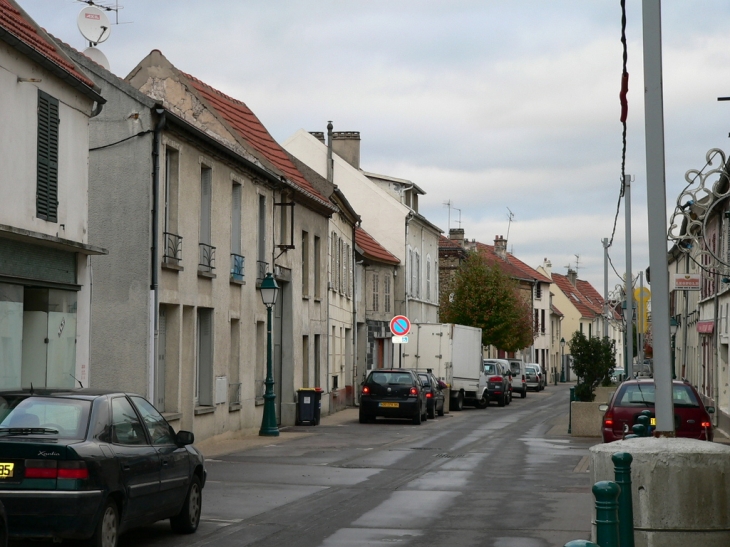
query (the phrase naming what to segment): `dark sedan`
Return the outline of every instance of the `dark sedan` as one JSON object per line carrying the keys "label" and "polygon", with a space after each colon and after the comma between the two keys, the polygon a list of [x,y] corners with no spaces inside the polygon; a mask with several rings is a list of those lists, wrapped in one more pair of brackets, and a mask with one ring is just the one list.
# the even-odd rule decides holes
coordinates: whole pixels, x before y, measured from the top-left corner
{"label": "dark sedan", "polygon": [[416,373],[408,369],[378,369],[370,372],[362,386],[360,401],[359,419],[360,423],[364,423],[375,420],[378,415],[389,418],[410,418],[414,424],[419,425],[427,419],[427,412],[426,391]]}
{"label": "dark sedan", "polygon": [[447,386],[445,383],[437,379],[430,371],[424,372],[419,371],[418,375],[423,385],[426,392],[427,408],[428,419],[435,419],[436,415],[443,416],[444,412],[445,397],[442,389]]}
{"label": "dark sedan", "polygon": [[90,539],[93,547],[116,547],[120,532],[169,518],[174,532],[192,534],[198,527],[206,473],[202,454],[192,446],[193,433],[182,431],[176,433],[150,403],[138,395],[87,389],[67,390],[35,390],[0,393],[0,500],[6,508],[10,537],[69,539]]}

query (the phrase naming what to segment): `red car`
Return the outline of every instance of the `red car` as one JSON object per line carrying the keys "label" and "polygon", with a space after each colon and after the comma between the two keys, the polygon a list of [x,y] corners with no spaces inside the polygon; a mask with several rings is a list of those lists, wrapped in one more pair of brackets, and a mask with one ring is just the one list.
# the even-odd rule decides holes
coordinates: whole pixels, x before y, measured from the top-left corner
{"label": "red car", "polygon": [[[655,384],[653,379],[639,379],[622,382],[607,405],[602,405],[598,408],[605,412],[602,421],[602,435],[604,443],[623,439],[624,435],[632,432],[632,428],[643,411],[649,409],[651,413],[650,430],[655,423],[654,412]],[[710,414],[715,412],[715,408],[711,406],[705,407],[698,393],[690,384],[675,380],[672,387],[674,408],[675,430],[677,437],[713,441],[713,430]]]}

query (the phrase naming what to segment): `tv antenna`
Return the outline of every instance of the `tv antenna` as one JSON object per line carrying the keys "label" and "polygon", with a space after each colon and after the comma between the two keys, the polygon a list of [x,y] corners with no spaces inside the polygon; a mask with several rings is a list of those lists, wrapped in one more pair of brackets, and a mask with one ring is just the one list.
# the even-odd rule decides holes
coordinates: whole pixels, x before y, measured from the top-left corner
{"label": "tv antenna", "polygon": [[576,267],[575,265],[576,276],[578,275],[579,269],[580,259],[580,255],[578,254],[573,255],[576,257]]}
{"label": "tv antenna", "polygon": [[514,214],[507,206],[508,214],[508,220],[507,241],[509,241],[509,235],[511,223],[513,220],[515,215]]}
{"label": "tv antenna", "polygon": [[457,221],[459,226],[459,228],[460,230],[462,225],[461,216],[461,209],[453,207],[455,208],[453,209],[459,212],[459,220]]}
{"label": "tv antenna", "polygon": [[109,12],[113,11],[115,14],[115,25],[123,24],[119,22],[119,11],[125,7],[119,5],[117,0],[113,4],[109,1],[105,2],[96,2],[92,0],[77,0],[78,2],[86,4],[91,7],[95,7],[101,10]]}
{"label": "tv antenna", "polygon": [[448,200],[444,202],[443,201],[443,205],[447,205],[448,211],[447,232],[450,232],[451,212],[452,204],[452,200]]}

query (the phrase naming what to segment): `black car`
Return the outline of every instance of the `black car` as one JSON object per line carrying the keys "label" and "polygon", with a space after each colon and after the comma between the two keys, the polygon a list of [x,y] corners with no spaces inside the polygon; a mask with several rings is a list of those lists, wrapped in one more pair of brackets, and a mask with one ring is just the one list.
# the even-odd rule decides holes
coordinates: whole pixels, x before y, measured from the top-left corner
{"label": "black car", "polygon": [[511,389],[510,385],[511,371],[508,361],[500,359],[486,359],[482,362],[490,400],[496,400],[499,406],[503,406],[508,405],[511,401]]}
{"label": "black car", "polygon": [[360,424],[375,420],[378,415],[389,418],[411,418],[414,424],[419,425],[428,418],[427,411],[426,392],[418,376],[414,371],[407,369],[378,369],[370,372],[362,386],[360,401],[359,418]]}
{"label": "black car", "polygon": [[130,528],[169,518],[174,532],[192,534],[198,527],[206,475],[203,456],[192,444],[194,434],[184,431],[175,432],[151,404],[139,395],[87,389],[67,390],[43,389],[0,392],[0,500],[5,506],[10,537],[69,539],[90,539],[93,547],[116,547],[119,534]]}
{"label": "black car", "polygon": [[444,407],[445,397],[442,390],[447,384],[437,379],[430,371],[424,372],[419,371],[417,373],[426,392],[427,410],[428,418],[435,419],[436,415],[444,416]]}
{"label": "black car", "polygon": [[8,535],[7,518],[4,507],[0,501],[0,547],[7,547],[8,543]]}

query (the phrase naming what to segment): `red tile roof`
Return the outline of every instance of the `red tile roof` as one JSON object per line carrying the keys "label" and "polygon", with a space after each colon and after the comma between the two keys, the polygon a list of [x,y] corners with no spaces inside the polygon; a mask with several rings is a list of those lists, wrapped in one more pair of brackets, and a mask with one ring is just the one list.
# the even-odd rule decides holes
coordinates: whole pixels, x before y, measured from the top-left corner
{"label": "red tile roof", "polygon": [[458,243],[443,235],[439,235],[439,248],[444,250],[449,249],[457,250],[464,249]]}
{"label": "red tile roof", "polygon": [[45,34],[39,31],[37,25],[11,0],[0,0],[0,26],[13,36],[79,81],[90,88],[94,89],[94,83],[79,71],[76,66],[65,57],[59,53],[55,45]]}
{"label": "red tile roof", "polygon": [[513,278],[518,279],[524,279],[532,281],[538,281],[551,284],[551,280],[515,257],[510,253],[506,253],[506,260],[502,259],[495,251],[494,246],[476,242],[477,250],[491,263],[498,265],[503,272]]}
{"label": "red tile roof", "polygon": [[564,315],[557,307],[552,304],[550,305],[551,311],[552,313],[559,316],[564,316]]}
{"label": "red tile roof", "polygon": [[355,236],[356,240],[356,244],[362,251],[364,256],[369,259],[380,262],[396,265],[400,263],[400,260],[394,255],[381,246],[374,238],[363,229],[357,226]]}
{"label": "red tile roof", "polygon": [[188,74],[181,72],[191,83],[196,90],[239,134],[246,141],[259,153],[279,170],[290,180],[307,192],[321,200],[328,202],[328,200],[315,189],[296,168],[287,154],[283,149],[273,138],[255,114],[242,102],[229,96]]}
{"label": "red tile roof", "polygon": [[[602,296],[589,282],[578,279],[576,282],[578,288],[583,295],[600,310],[603,310],[604,300]],[[614,319],[620,320],[622,318],[613,309]]]}
{"label": "red tile roof", "polygon": [[[553,281],[580,313],[582,317],[592,318],[602,314],[602,302],[596,302],[594,298],[589,298],[584,295],[580,289],[572,284],[567,276],[553,273],[552,275]],[[586,282],[581,282],[581,284],[590,285]]]}

